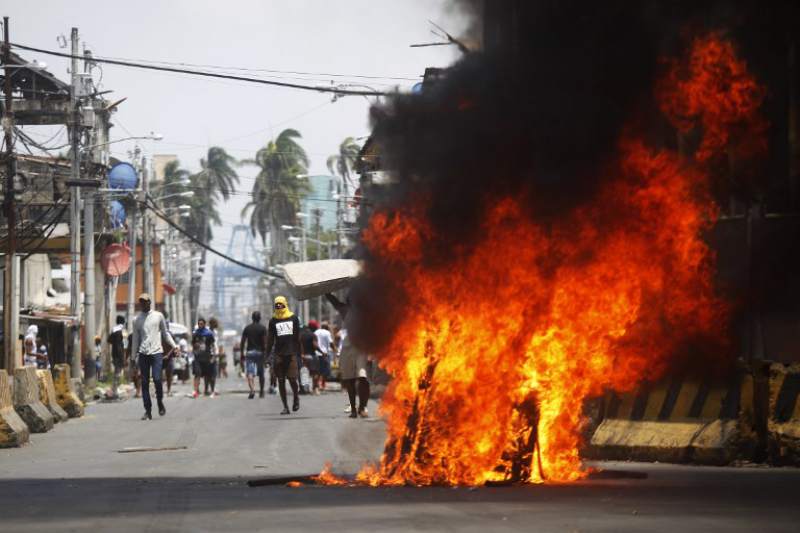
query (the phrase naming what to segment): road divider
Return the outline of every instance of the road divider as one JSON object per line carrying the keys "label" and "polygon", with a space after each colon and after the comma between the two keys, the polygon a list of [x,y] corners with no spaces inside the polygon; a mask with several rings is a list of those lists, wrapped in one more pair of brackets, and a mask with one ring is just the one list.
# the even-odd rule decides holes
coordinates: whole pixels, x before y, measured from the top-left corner
{"label": "road divider", "polygon": [[47,369],[41,369],[36,371],[39,384],[39,393],[40,401],[46,406],[53,416],[56,422],[64,422],[68,420],[69,416],[63,408],[58,403],[51,371]]}
{"label": "road divider", "polygon": [[29,441],[29,428],[16,412],[12,399],[11,383],[8,374],[5,370],[0,370],[0,448],[13,447],[17,447]]}
{"label": "road divider", "polygon": [[723,465],[738,459],[753,457],[757,444],[752,419],[753,389],[752,378],[743,371],[726,380],[709,381],[675,378],[652,384],[644,384],[635,392],[619,395],[609,392],[603,403],[602,421],[592,435],[586,457],[599,459],[653,461]]}
{"label": "road divider", "polygon": [[26,366],[14,370],[14,407],[16,411],[26,424],[32,433],[43,433],[52,429],[55,422],[54,417],[40,399],[39,384],[35,366]]}
{"label": "road divider", "polygon": [[800,465],[800,364],[786,365],[779,363],[771,363],[769,367],[769,416],[767,424],[768,430],[768,455],[771,463],[784,465]]}
{"label": "road divider", "polygon": [[56,401],[66,412],[70,418],[82,417],[84,413],[84,404],[76,393],[71,378],[69,365],[65,364],[58,364],[53,367],[53,378],[56,395]]}

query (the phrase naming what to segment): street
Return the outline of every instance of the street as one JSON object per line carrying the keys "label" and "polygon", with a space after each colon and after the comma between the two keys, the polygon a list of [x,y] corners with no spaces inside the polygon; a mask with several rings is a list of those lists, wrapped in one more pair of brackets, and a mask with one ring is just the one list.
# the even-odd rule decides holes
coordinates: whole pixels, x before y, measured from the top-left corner
{"label": "street", "polygon": [[[167,415],[149,422],[140,421],[141,403],[136,399],[110,404],[90,404],[85,417],[59,425],[51,433],[32,435],[31,443],[19,449],[0,450],[0,517],[3,531],[261,531],[685,531],[796,531],[800,513],[796,492],[800,470],[765,468],[721,468],[632,463],[598,463],[605,473],[579,483],[482,488],[406,488],[247,486],[247,479],[315,474],[330,460],[336,473],[353,474],[363,462],[379,458],[385,429],[379,418],[350,420],[343,411],[344,395],[338,392],[302,397],[299,414],[279,417],[280,405],[276,395],[247,401],[244,382],[235,376],[224,381],[220,397],[194,400],[185,396],[188,387],[177,386],[175,396],[166,399]],[[127,448],[176,448],[164,451],[132,451],[119,453]]]}

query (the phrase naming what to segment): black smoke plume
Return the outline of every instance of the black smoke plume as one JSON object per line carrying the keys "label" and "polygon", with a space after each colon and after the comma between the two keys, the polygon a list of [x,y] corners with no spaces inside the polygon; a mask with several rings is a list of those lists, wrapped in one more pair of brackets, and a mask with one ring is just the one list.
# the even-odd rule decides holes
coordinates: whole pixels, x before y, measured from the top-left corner
{"label": "black smoke plume", "polygon": [[[653,146],[675,144],[675,134],[654,106],[653,85],[663,66],[662,57],[678,55],[696,33],[720,29],[742,46],[744,56],[768,87],[786,71],[774,54],[793,36],[789,21],[798,20],[794,3],[607,1],[600,2],[568,1],[473,0],[455,3],[476,16],[471,32],[482,32],[483,48],[468,54],[450,68],[445,77],[420,94],[395,96],[387,104],[372,109],[374,138],[379,147],[382,167],[390,171],[397,183],[371,199],[379,210],[409,206],[425,198],[433,237],[425,242],[423,264],[445,264],[468,252],[475,239],[481,212],[495,200],[509,195],[522,199],[530,217],[543,225],[592,200],[608,173],[602,170],[610,164],[623,128],[634,124]],[[393,273],[376,264],[364,249],[365,274],[350,291],[353,308],[348,326],[355,342],[371,352],[378,351],[394,334],[395,317],[415,312],[414,295],[399,290]],[[779,116],[783,108],[771,99],[767,111]],[[497,302],[500,313],[504,302]]]}

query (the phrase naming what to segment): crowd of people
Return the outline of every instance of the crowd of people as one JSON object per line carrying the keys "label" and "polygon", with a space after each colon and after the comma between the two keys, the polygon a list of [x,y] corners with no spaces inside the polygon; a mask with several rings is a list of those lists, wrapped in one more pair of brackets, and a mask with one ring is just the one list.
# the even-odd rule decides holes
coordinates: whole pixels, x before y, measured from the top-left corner
{"label": "crowd of people", "polygon": [[[367,371],[368,357],[350,344],[344,327],[332,327],[329,323],[310,320],[304,325],[291,310],[285,297],[279,296],[274,299],[272,314],[267,324],[263,324],[260,311],[252,312],[251,322],[243,328],[241,339],[234,347],[235,364],[239,364],[245,376],[249,390],[248,399],[255,399],[257,381],[259,398],[264,398],[268,374],[270,394],[278,394],[283,408],[281,416],[300,410],[300,394],[319,394],[325,390],[334,367],[339,369],[342,385],[348,396],[347,410],[351,418],[368,417],[369,384]],[[190,369],[193,379],[192,399],[200,397],[200,383],[204,384],[202,396],[213,398],[218,395],[216,388],[217,379],[227,377],[227,363],[216,320],[199,318],[190,338],[176,341],[163,314],[153,308],[150,295],[145,293],[138,298],[140,311],[133,324],[128,353],[129,370],[144,405],[143,421],[152,419],[152,402],[149,383],[153,379],[159,416],[165,415],[163,382],[166,382],[166,395],[170,395],[175,372],[184,384],[188,379]],[[125,369],[124,318],[118,317],[116,326],[108,336],[114,368],[113,389],[116,393],[120,374]],[[350,305],[331,295],[326,295],[344,323]],[[292,393],[291,407],[288,401],[287,382]]]}

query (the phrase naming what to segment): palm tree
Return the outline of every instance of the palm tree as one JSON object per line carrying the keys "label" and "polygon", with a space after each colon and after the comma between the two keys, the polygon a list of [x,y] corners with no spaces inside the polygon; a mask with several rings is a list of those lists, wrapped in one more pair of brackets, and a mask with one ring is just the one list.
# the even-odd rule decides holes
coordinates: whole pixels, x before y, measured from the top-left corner
{"label": "palm tree", "polygon": [[180,197],[174,195],[187,191],[189,183],[190,175],[189,171],[180,167],[180,162],[176,159],[169,162],[165,165],[163,182],[159,186],[160,192],[157,196],[169,196],[161,202],[166,207],[172,207],[185,204],[185,200]]}
{"label": "palm tree", "polygon": [[338,154],[329,156],[327,160],[327,166],[330,172],[341,177],[344,185],[344,193],[345,197],[349,196],[349,186],[352,185],[355,189],[355,185],[352,181],[352,175],[355,162],[361,149],[359,145],[353,137],[346,137],[340,145]]}
{"label": "palm tree", "polygon": [[237,164],[236,159],[228,154],[222,147],[212,147],[208,150],[206,158],[201,158],[201,169],[200,174],[205,183],[211,191],[220,193],[225,200],[229,199],[232,192],[234,192],[234,186],[239,184],[239,178],[233,167]]}
{"label": "palm tree", "polygon": [[253,164],[260,168],[252,190],[252,197],[243,210],[242,217],[249,217],[249,224],[253,235],[259,234],[264,243],[269,232],[272,239],[274,260],[279,263],[285,262],[286,258],[282,224],[296,224],[296,214],[300,206],[301,199],[311,191],[307,177],[301,176],[306,173],[309,162],[306,152],[298,142],[301,137],[300,133],[293,129],[285,129],[274,139],[269,141],[265,147],[257,151],[254,159],[242,161],[243,164]]}
{"label": "palm tree", "polygon": [[218,197],[214,191],[209,192],[208,184],[201,172],[190,176],[188,189],[194,192],[193,196],[187,200],[178,198],[181,204],[188,204],[191,208],[186,228],[193,236],[205,244],[210,243],[213,239],[213,233],[212,226],[216,226],[222,223],[217,206]]}

